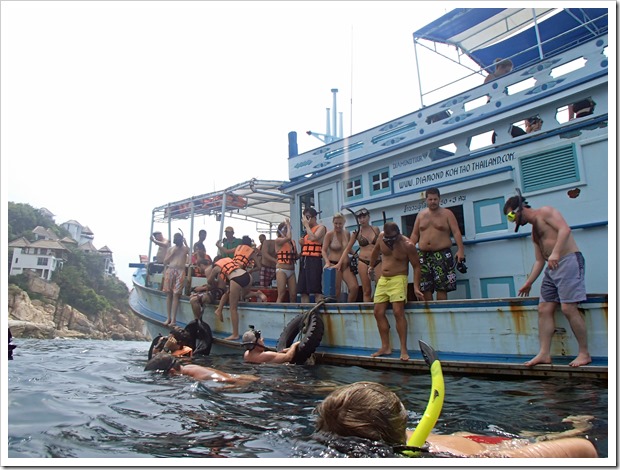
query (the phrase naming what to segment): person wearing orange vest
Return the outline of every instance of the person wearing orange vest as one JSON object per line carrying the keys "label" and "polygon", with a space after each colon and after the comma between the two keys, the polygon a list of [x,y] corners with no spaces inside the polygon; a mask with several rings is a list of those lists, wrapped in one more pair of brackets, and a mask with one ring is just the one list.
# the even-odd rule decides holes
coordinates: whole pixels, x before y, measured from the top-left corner
{"label": "person wearing orange vest", "polygon": [[[231,258],[221,258],[217,257],[207,278],[209,284],[214,284],[218,276],[221,275],[228,281],[230,294],[229,298],[231,319],[231,335],[224,339],[228,340],[235,340],[239,339],[239,327],[238,304],[241,298],[243,298],[250,290],[252,279],[249,273],[243,269]],[[219,321],[223,321],[223,308],[224,302],[221,301],[215,312]]]}
{"label": "person wearing orange vest", "polygon": [[301,295],[301,303],[308,303],[310,294],[314,293],[316,302],[320,301],[323,297],[322,290],[322,273],[323,269],[322,250],[322,245],[323,239],[327,231],[326,227],[317,223],[317,211],[313,208],[306,208],[303,213],[302,222],[306,235],[299,240],[301,247],[301,258],[299,276],[298,291]]}
{"label": "person wearing orange vest", "polygon": [[287,217],[284,222],[280,223],[278,227],[278,235],[275,241],[277,265],[276,266],[276,276],[278,296],[277,300],[278,304],[284,302],[287,290],[289,294],[289,302],[296,302],[297,289],[295,272],[295,263],[297,259],[296,241],[292,239],[292,234],[290,221]]}
{"label": "person wearing orange vest", "polygon": [[[234,253],[233,260],[237,263],[239,267],[245,270],[249,273],[259,270],[262,265],[260,253],[257,249],[252,246],[252,239],[247,235],[242,238],[241,245],[237,246]],[[253,263],[253,267],[250,269],[247,268]]]}
{"label": "person wearing orange vest", "polygon": [[[262,264],[260,253],[252,245],[252,239],[248,236],[243,236],[242,240],[242,244],[236,247],[233,260],[237,265],[240,268],[244,270],[249,274],[260,269]],[[263,303],[267,299],[266,295],[260,290],[256,290],[252,291],[248,290],[249,291],[244,293],[244,300],[253,297],[259,298]],[[230,291],[226,291],[220,299],[219,306],[215,313],[221,313],[223,307],[229,301]],[[254,266],[250,269],[249,269],[250,265]]]}

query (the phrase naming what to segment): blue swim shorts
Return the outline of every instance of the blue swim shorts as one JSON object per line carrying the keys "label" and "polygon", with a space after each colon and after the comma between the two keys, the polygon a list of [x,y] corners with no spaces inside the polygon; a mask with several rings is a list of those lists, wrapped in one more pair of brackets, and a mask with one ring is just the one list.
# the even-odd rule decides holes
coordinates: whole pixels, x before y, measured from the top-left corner
{"label": "blue swim shorts", "polygon": [[544,277],[542,282],[539,302],[576,303],[586,300],[585,273],[585,260],[581,252],[573,252],[561,258],[556,269],[552,270],[547,267],[545,270]]}

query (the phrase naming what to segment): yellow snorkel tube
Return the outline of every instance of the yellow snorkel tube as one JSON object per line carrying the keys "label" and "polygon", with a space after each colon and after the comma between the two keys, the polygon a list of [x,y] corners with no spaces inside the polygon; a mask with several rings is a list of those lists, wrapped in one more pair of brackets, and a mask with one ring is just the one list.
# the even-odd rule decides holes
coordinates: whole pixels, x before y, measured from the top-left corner
{"label": "yellow snorkel tube", "polygon": [[[435,425],[441,412],[444,400],[445,392],[445,387],[441,365],[436,352],[433,348],[421,340],[419,340],[420,348],[425,361],[430,368],[432,381],[430,397],[423,416],[413,433],[407,442],[407,446],[421,448],[425,443],[431,431]],[[419,455],[419,452],[409,450],[402,453],[410,457]]]}

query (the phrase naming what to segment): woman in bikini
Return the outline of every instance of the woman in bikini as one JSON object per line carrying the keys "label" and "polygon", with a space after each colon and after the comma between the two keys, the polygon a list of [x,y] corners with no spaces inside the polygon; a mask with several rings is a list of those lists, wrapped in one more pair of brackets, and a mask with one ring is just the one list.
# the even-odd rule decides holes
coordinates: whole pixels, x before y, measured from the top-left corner
{"label": "woman in bikini", "polygon": [[275,241],[276,257],[277,261],[276,268],[276,278],[278,295],[277,300],[278,303],[283,303],[288,290],[289,295],[289,302],[296,302],[296,289],[297,291],[295,272],[295,264],[297,257],[296,243],[291,236],[291,230],[290,221],[287,217],[286,221],[279,224],[277,237]]}
{"label": "woman in bikini", "polygon": [[[322,256],[325,262],[324,269],[335,267],[340,264],[340,268],[336,272],[336,300],[340,298],[343,279],[348,287],[348,302],[356,302],[359,288],[356,275],[350,270],[348,254],[351,248],[345,252],[345,247],[349,245],[351,237],[350,233],[344,228],[345,218],[342,214],[336,213],[333,217],[333,230],[326,233],[322,247]],[[340,261],[344,253],[346,259],[342,264]]]}
{"label": "woman in bikini", "polygon": [[[372,287],[368,272],[371,254],[380,234],[380,228],[370,225],[370,215],[367,209],[363,208],[355,213],[359,228],[351,236],[343,252],[339,262],[335,267],[340,270],[349,263],[348,255],[351,251],[354,244],[357,241],[359,245],[358,256],[360,262],[358,268],[360,278],[362,282],[363,298],[363,302],[372,302]],[[374,267],[377,274],[381,272],[380,263],[380,258]]]}

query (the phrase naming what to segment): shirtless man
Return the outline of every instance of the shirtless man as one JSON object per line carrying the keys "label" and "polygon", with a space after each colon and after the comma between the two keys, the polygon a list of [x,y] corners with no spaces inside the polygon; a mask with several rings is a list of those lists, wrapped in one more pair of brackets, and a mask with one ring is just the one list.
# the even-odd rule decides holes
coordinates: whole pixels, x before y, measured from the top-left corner
{"label": "shirtless man", "polygon": [[519,291],[519,296],[528,296],[532,286],[547,263],[542,283],[538,309],[538,318],[540,350],[536,357],[524,363],[529,366],[540,364],[551,364],[550,348],[555,326],[554,314],[558,304],[568,320],[579,346],[578,356],[569,364],[576,368],[592,362],[588,349],[586,327],[584,319],[577,307],[579,302],[586,300],[585,275],[585,261],[572,235],[570,228],[559,211],[551,206],[544,206],[538,209],[532,209],[524,198],[519,195],[507,199],[503,209],[509,221],[517,223],[515,230],[528,223],[532,224],[532,240],[534,244],[535,261],[529,276]]}
{"label": "shirtless man", "polygon": [[170,241],[165,239],[160,231],[154,231],[151,237],[151,241],[157,245],[158,245],[158,250],[156,256],[155,254],[155,259],[157,263],[162,264],[164,263],[165,256],[170,245]]}
{"label": "shirtless man", "polygon": [[[226,287],[225,281],[220,279],[215,287],[207,283],[193,288],[189,300],[195,319],[202,318],[203,308],[204,304],[212,304],[220,301]],[[212,263],[204,258],[198,261],[197,269],[200,269],[202,276],[206,278],[211,270]]]}
{"label": "shirtless man", "polygon": [[437,300],[447,300],[447,292],[456,290],[456,283],[455,264],[451,249],[452,244],[451,233],[454,238],[458,247],[456,255],[457,262],[465,260],[464,247],[460,230],[455,216],[450,209],[440,208],[440,191],[436,188],[429,188],[426,192],[426,200],[427,208],[421,211],[416,218],[410,238],[414,245],[418,244],[418,251],[422,272],[421,289],[424,294],[424,299],[428,301],[433,300],[433,291],[437,292]]}
{"label": "shirtless man", "polygon": [[164,263],[166,267],[163,286],[163,291],[167,293],[167,320],[164,325],[174,326],[176,322],[176,318],[179,300],[185,284],[186,270],[186,266],[188,261],[189,249],[183,236],[179,232],[173,236],[173,246],[169,249],[164,259]]}
{"label": "shirtless man", "polygon": [[206,380],[234,385],[244,385],[259,380],[259,377],[253,375],[239,374],[229,374],[219,370],[195,364],[182,364],[179,360],[168,354],[161,353],[156,355],[150,360],[147,363],[144,370],[149,371],[161,370],[165,373],[187,375],[199,381],[208,381]]}
{"label": "shirtless man", "polygon": [[406,237],[401,234],[398,225],[393,222],[387,222],[374,248],[370,259],[369,276],[374,277],[374,264],[381,253],[382,257],[381,276],[377,283],[374,296],[374,313],[381,339],[381,348],[370,357],[389,355],[393,352],[390,345],[389,324],[386,315],[387,305],[391,302],[396,324],[396,328],[400,342],[400,359],[405,361],[409,359],[407,348],[407,321],[405,317],[404,307],[407,300],[408,264],[412,264],[413,270],[414,291],[417,299],[422,300],[425,298],[420,290],[421,269],[418,255],[414,244]]}
{"label": "shirtless man", "polygon": [[245,332],[242,339],[242,343],[246,350],[244,353],[244,361],[257,364],[266,363],[281,364],[293,361],[299,342],[295,342],[289,347],[279,352],[273,351],[268,351],[261,336],[261,332],[257,330],[252,329]]}
{"label": "shirtless man", "polygon": [[276,251],[275,240],[268,240],[264,234],[260,234],[259,237],[260,245],[258,249],[261,257],[260,280],[260,286],[270,287],[273,281],[276,277],[276,267],[277,261],[276,257],[277,255]]}

